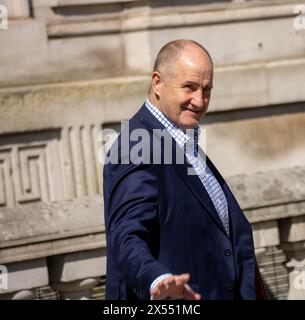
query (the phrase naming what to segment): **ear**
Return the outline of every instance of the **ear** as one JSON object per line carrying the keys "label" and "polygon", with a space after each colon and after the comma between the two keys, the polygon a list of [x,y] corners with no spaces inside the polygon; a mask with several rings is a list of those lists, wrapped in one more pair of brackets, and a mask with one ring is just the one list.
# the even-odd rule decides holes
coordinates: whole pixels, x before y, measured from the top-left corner
{"label": "ear", "polygon": [[160,95],[161,87],[161,77],[159,72],[158,71],[154,71],[152,74],[152,90],[157,97],[161,96]]}

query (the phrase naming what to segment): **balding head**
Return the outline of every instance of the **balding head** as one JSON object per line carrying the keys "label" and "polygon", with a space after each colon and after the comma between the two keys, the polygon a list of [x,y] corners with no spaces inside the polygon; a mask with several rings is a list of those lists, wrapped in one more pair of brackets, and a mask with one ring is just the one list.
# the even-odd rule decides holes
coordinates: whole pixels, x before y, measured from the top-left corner
{"label": "balding head", "polygon": [[205,48],[196,42],[189,40],[175,40],[165,45],[160,51],[157,56],[154,66],[149,96],[149,100],[156,107],[171,121],[179,127],[183,129],[194,128],[204,116],[208,108],[213,82],[213,65],[209,54]]}
{"label": "balding head", "polygon": [[213,64],[211,57],[209,53],[202,45],[195,41],[191,40],[182,39],[178,39],[170,42],[163,46],[160,50],[157,56],[153,67],[153,71],[156,71],[164,74],[173,73],[175,63],[180,59],[183,54],[188,52],[191,50],[195,50],[200,51],[209,58],[212,66]]}

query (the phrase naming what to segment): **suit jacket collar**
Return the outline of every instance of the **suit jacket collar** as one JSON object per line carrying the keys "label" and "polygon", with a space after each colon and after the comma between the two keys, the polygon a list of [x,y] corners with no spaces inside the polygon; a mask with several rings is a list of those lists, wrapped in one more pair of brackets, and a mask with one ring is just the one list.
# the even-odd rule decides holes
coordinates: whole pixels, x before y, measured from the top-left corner
{"label": "suit jacket collar", "polygon": [[164,125],[154,117],[150,111],[149,111],[144,103],[136,115],[137,116],[140,118],[145,125],[147,127],[151,130],[156,129],[165,129]]}

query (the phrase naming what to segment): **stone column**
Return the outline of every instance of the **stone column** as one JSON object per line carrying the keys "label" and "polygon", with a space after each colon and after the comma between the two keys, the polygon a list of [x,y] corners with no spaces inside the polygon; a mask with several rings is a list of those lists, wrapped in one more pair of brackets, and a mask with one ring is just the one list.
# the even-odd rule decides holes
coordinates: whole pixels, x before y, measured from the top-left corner
{"label": "stone column", "polygon": [[288,269],[289,275],[289,285],[290,283],[287,300],[305,300],[305,242],[302,243],[294,245],[295,246],[286,247],[287,253],[289,260],[286,265]]}
{"label": "stone column", "polygon": [[106,253],[105,249],[95,249],[93,250],[78,252],[55,256],[48,257],[48,267],[49,271],[50,285],[54,290],[58,291],[62,299],[71,299],[75,300],[84,299],[91,299],[91,290],[98,284],[100,276],[105,275],[106,269]]}
{"label": "stone column", "polygon": [[7,269],[7,289],[0,289],[0,300],[24,300],[35,299],[36,289],[38,287],[44,286],[48,284],[48,274],[45,257],[39,259],[31,260],[27,260],[20,262],[16,262],[5,264],[4,265]]}
{"label": "stone column", "polygon": [[288,274],[284,264],[286,260],[286,257],[284,253],[279,247],[280,242],[278,224],[277,220],[270,220],[253,224],[253,230],[255,246],[256,256],[265,285],[269,299],[286,299],[288,287]]}
{"label": "stone column", "polygon": [[66,282],[56,282],[54,281],[50,284],[53,289],[59,292],[60,296],[62,300],[87,300],[91,299],[91,296],[92,290],[99,282],[99,278],[97,277],[95,278],[88,278],[74,281]]}
{"label": "stone column", "polygon": [[30,11],[29,0],[2,0],[1,4],[5,5],[6,6],[8,10],[8,14],[9,18],[26,18],[30,16]]}
{"label": "stone column", "polygon": [[283,250],[285,251],[288,259],[287,265],[289,276],[289,286],[288,295],[287,299],[292,300],[305,300],[305,216],[298,216],[282,220],[280,224],[280,230],[282,245]]}
{"label": "stone column", "polygon": [[0,300],[33,300],[35,297],[36,293],[36,289],[24,289],[26,290],[22,290],[14,292],[13,292],[6,294],[1,294],[0,296]]}

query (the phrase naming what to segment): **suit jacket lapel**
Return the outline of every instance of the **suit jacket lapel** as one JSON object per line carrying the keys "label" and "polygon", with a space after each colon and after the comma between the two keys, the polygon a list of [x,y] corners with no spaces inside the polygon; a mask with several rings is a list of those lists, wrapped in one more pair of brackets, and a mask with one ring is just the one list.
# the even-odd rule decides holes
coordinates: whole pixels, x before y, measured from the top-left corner
{"label": "suit jacket lapel", "polygon": [[[205,208],[215,222],[223,231],[226,235],[226,232],[222,222],[208,193],[202,183],[198,175],[194,174],[188,174],[187,169],[192,167],[187,161],[185,156],[185,163],[187,164],[182,165],[176,164],[176,161],[172,162],[175,168],[181,176],[190,189],[195,195],[200,202]],[[200,148],[199,151],[203,158],[204,154]],[[183,152],[180,148],[179,151]]]}
{"label": "suit jacket lapel", "polygon": [[[171,163],[177,171],[189,188],[207,211],[215,222],[223,231],[226,235],[226,232],[217,212],[211,199],[208,193],[204,187],[200,179],[197,175],[193,174],[194,175],[188,174],[188,169],[191,169],[192,167],[188,162],[184,153],[182,149],[178,147],[175,141],[168,132],[165,136],[169,143],[164,145],[171,146],[172,150],[172,156]],[[166,129],[150,112],[147,108],[143,105],[138,114],[141,119],[150,130],[157,129]],[[203,157],[204,155],[203,151],[199,147],[199,151]],[[153,134],[158,135],[158,132],[153,132]],[[183,159],[182,165],[181,161],[176,161]],[[163,149],[162,154],[164,155]]]}

